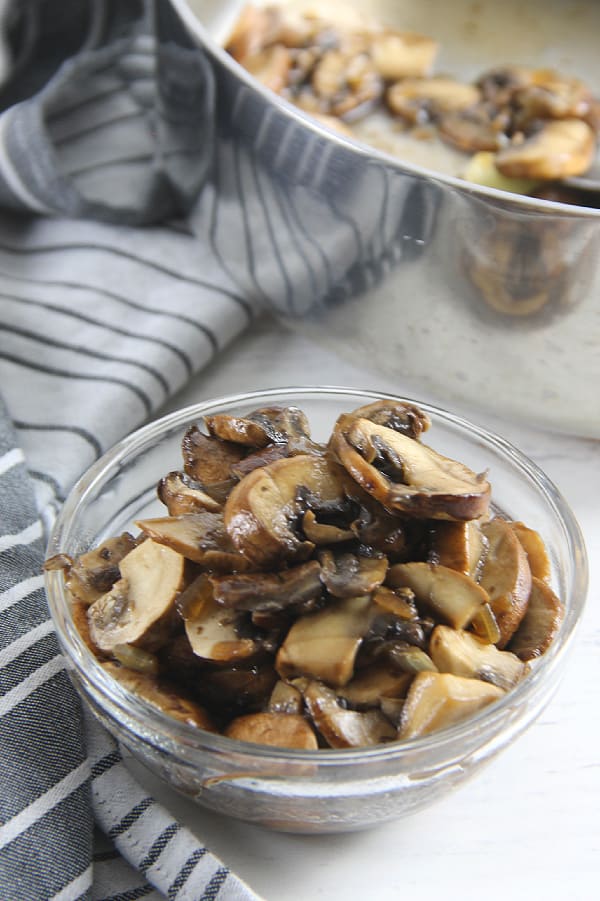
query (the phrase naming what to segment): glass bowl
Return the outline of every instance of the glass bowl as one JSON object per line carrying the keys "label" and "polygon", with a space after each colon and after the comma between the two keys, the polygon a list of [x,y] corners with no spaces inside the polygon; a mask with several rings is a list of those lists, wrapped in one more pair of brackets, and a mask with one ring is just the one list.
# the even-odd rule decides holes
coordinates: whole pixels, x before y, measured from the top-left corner
{"label": "glass bowl", "polygon": [[[316,833],[355,830],[405,816],[435,801],[469,778],[526,729],[549,702],[559,682],[574,632],[582,614],[587,586],[587,561],[583,538],[573,514],[553,484],[536,465],[505,440],[437,407],[411,400],[428,413],[433,423],[426,442],[443,454],[461,461],[477,472],[488,470],[495,512],[524,522],[543,536],[551,559],[553,588],[565,603],[566,615],[556,639],[529,675],[501,700],[463,722],[427,737],[365,748],[303,751],[273,748],[230,739],[177,721],[125,690],[97,662],[75,628],[62,572],[46,572],[46,585],[51,613],[74,685],[98,718],[133,754],[174,789],[206,807],[243,820],[282,831]],[[78,555],[108,537],[132,528],[133,519],[165,513],[155,494],[158,479],[181,464],[180,441],[187,427],[206,415],[221,412],[244,414],[260,406],[276,404],[296,405],[306,412],[316,440],[326,440],[338,415],[388,394],[342,388],[290,388],[231,396],[194,405],[168,415],[127,436],[93,465],[74,487],[62,509],[50,539],[48,554]]]}

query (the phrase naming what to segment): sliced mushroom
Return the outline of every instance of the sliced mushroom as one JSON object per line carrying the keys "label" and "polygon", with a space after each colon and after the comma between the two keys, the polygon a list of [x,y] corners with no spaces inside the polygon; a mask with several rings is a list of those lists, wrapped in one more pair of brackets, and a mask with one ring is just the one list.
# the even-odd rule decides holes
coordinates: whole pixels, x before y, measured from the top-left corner
{"label": "sliced mushroom", "polygon": [[108,661],[101,665],[111,676],[129,691],[177,720],[211,732],[216,731],[215,727],[209,715],[205,709],[195,702],[182,696],[179,689],[175,689],[160,681],[154,676],[133,671],[117,664]]}
{"label": "sliced mushroom", "polygon": [[282,680],[276,682],[271,695],[268,706],[269,712],[277,713],[296,714],[301,714],[303,709],[303,700],[301,691],[294,685],[289,682]]}
{"label": "sliced mushroom", "polygon": [[72,597],[77,599],[86,605],[90,605],[109,590],[112,586],[121,576],[119,565],[125,556],[136,547],[136,540],[128,533],[124,533],[117,537],[109,539],[101,543],[98,547],[79,556],[76,561],[66,567],[66,587]]}
{"label": "sliced mushroom", "polygon": [[322,111],[331,115],[343,117],[358,111],[366,111],[367,106],[372,104],[382,95],[383,87],[381,79],[370,57],[366,53],[350,54],[338,49],[331,49],[325,51],[314,67],[311,78],[311,86],[316,96],[325,106]]}
{"label": "sliced mushroom", "polygon": [[134,671],[150,675],[157,675],[159,671],[159,664],[158,657],[154,654],[142,648],[129,644],[115,645],[112,649],[112,657],[127,668]]}
{"label": "sliced mushroom", "polygon": [[415,596],[413,590],[406,588],[399,588],[395,590],[385,586],[382,586],[377,588],[373,594],[373,600],[376,605],[384,611],[406,621],[415,621],[418,617],[418,613],[414,601]]}
{"label": "sliced mushroom", "polygon": [[204,512],[136,521],[136,525],[156,542],[172,548],[188,559],[212,569],[230,571],[242,571],[249,568],[249,563],[233,546],[226,531],[222,513]]}
{"label": "sliced mushroom", "polygon": [[545,582],[534,576],[527,611],[518,628],[511,638],[509,646],[510,650],[522,660],[527,661],[537,658],[547,651],[558,632],[564,617],[564,609],[561,602],[549,586]]}
{"label": "sliced mushroom", "polygon": [[418,604],[422,604],[433,611],[447,623],[457,629],[465,628],[479,609],[490,600],[487,592],[469,576],[445,566],[421,562],[400,563],[390,567],[386,581],[389,586],[396,588],[409,587],[414,593]]}
{"label": "sliced mushroom", "polygon": [[365,419],[378,425],[384,426],[412,438],[419,438],[421,434],[429,429],[431,424],[430,417],[417,406],[406,401],[398,401],[386,399],[373,402],[355,409],[344,417],[344,422],[348,422],[352,419]]}
{"label": "sliced mushroom", "polygon": [[240,611],[245,610],[267,612],[283,610],[292,607],[300,607],[320,597],[322,592],[321,575],[321,567],[318,561],[313,560],[276,573],[259,573],[210,576],[216,602],[222,606]]}
{"label": "sliced mushroom", "polygon": [[157,491],[158,497],[166,506],[170,516],[177,516],[207,510],[211,512],[217,512],[221,510],[222,504],[206,493],[200,483],[196,482],[184,473],[177,471],[172,471],[159,481]]}
{"label": "sliced mushroom", "polygon": [[510,104],[516,91],[530,85],[533,78],[533,70],[527,67],[519,66],[502,66],[484,72],[477,80],[476,84],[480,89],[485,100],[490,102],[497,108],[505,107]]}
{"label": "sliced mushroom", "polygon": [[386,663],[376,663],[361,670],[347,685],[337,689],[337,696],[357,709],[366,709],[380,706],[383,698],[404,698],[410,684],[412,677],[411,673],[392,670]]}
{"label": "sliced mushroom", "polygon": [[486,642],[466,631],[453,629],[443,625],[438,625],[431,635],[429,647],[430,656],[440,672],[471,678],[475,678],[495,685],[504,690],[509,690],[521,679],[525,671],[524,663],[512,652],[498,650],[495,645]]}
{"label": "sliced mushroom", "polygon": [[226,43],[227,51],[239,62],[243,62],[248,56],[253,56],[278,38],[280,25],[280,16],[274,7],[258,7],[248,3],[243,8],[233,30]]}
{"label": "sliced mushroom", "polygon": [[231,468],[245,456],[247,450],[238,444],[227,442],[208,436],[201,432],[197,425],[193,425],[187,430],[182,441],[182,451],[185,473],[191,478],[203,484],[206,490],[215,483],[226,483],[231,484]]}
{"label": "sliced mushroom", "polygon": [[489,505],[490,486],[484,475],[477,475],[462,464],[443,456],[420,442],[364,419],[346,421],[342,416],[335,427],[330,444],[332,452],[363,489],[374,496],[387,509],[422,518],[461,520],[475,519],[487,513]]}
{"label": "sliced mushroom", "polygon": [[437,130],[440,137],[460,150],[471,153],[482,151],[497,151],[506,141],[504,131],[508,125],[508,117],[491,110],[485,104],[481,103],[466,109],[446,112],[440,115],[437,122]]}
{"label": "sliced mushroom", "polygon": [[579,79],[563,75],[548,69],[535,69],[531,71],[530,82],[519,87],[513,93],[511,101],[514,108],[517,127],[525,127],[528,123],[537,119],[547,119],[584,118],[588,113],[593,101],[593,97],[588,87]]}
{"label": "sliced mushroom", "polygon": [[244,68],[259,82],[276,93],[280,93],[287,84],[292,62],[291,52],[281,44],[275,44],[264,49],[253,55],[246,56],[242,61]]}
{"label": "sliced mushroom", "polygon": [[263,712],[240,716],[230,722],[224,732],[227,737],[238,740],[272,746],[305,750],[318,750],[317,740],[314,732],[304,717],[296,714],[269,712]]}
{"label": "sliced mushroom", "polygon": [[351,598],[337,601],[320,611],[301,617],[295,621],[279,649],[276,659],[276,668],[282,678],[306,675],[323,681],[334,686],[343,686],[352,678],[355,659],[362,640],[374,615],[369,596]]}
{"label": "sliced mushroom", "polygon": [[418,123],[442,113],[463,110],[475,105],[480,99],[480,91],[473,85],[459,82],[449,77],[438,76],[436,77],[419,79],[413,78],[404,79],[392,85],[388,90],[386,96],[389,109],[409,122]]}
{"label": "sliced mushroom", "polygon": [[475,520],[463,523],[439,520],[431,522],[430,533],[430,545],[429,562],[441,564],[476,579],[483,564],[487,548],[487,542],[482,533],[479,522]]}
{"label": "sliced mushroom", "polygon": [[315,545],[328,545],[342,543],[351,540],[355,537],[355,533],[350,529],[341,528],[332,524],[318,522],[316,515],[312,510],[307,510],[302,519],[302,530],[307,539]]}
{"label": "sliced mushroom", "polygon": [[370,50],[375,68],[384,80],[389,81],[413,77],[422,77],[428,75],[432,67],[439,48],[438,43],[429,37],[415,33],[396,31],[385,31],[373,37]]}
{"label": "sliced mushroom", "polygon": [[314,544],[303,539],[295,529],[296,522],[302,511],[302,494],[307,492],[321,499],[324,504],[332,501],[341,502],[345,500],[343,481],[334,464],[322,457],[311,455],[298,455],[280,460],[255,470],[247,475],[232,490],[225,505],[224,518],[226,529],[235,547],[256,566],[264,568],[276,566],[282,561],[299,561],[307,558],[314,549]]}
{"label": "sliced mushroom", "polygon": [[90,635],[95,645],[102,650],[111,651],[115,646],[124,644],[139,645],[151,651],[165,643],[172,633],[176,618],[175,600],[186,583],[186,562],[184,557],[171,549],[147,539],[124,557],[120,564],[121,579],[114,584],[110,591],[99,598],[89,607],[88,616]]}
{"label": "sliced mushroom", "polygon": [[482,525],[482,531],[488,541],[488,550],[480,577],[480,585],[486,591],[500,630],[499,648],[505,647],[526,613],[531,589],[531,571],[527,560],[527,556],[514,532],[506,521],[498,518]]}
{"label": "sliced mushroom", "polygon": [[249,658],[255,655],[258,649],[257,642],[251,638],[241,637],[239,630],[239,618],[236,613],[225,609],[213,600],[208,600],[202,607],[198,615],[185,619],[185,631],[193,651],[196,655],[204,660],[220,663],[230,663]]}
{"label": "sliced mushroom", "polygon": [[515,533],[526,553],[532,576],[544,582],[549,582],[551,577],[552,568],[548,553],[543,540],[538,532],[519,521],[513,521],[508,523]]}
{"label": "sliced mushroom", "polygon": [[338,748],[369,746],[396,739],[396,730],[385,716],[378,710],[370,710],[363,712],[348,710],[340,706],[335,692],[318,681],[311,681],[303,692],[305,703],[315,726],[331,747]]}
{"label": "sliced mushroom", "polygon": [[308,421],[304,413],[296,407],[273,406],[255,410],[245,417],[238,417],[222,414],[205,417],[205,422],[210,433],[220,439],[256,448],[265,448],[269,443],[286,444],[291,438],[297,441],[301,439],[310,440],[310,429]]}
{"label": "sliced mushroom", "polygon": [[502,689],[487,682],[446,673],[423,672],[416,675],[408,691],[401,715],[399,738],[408,739],[420,737],[450,726],[471,716],[479,710],[503,697],[505,693]]}
{"label": "sliced mushroom", "polygon": [[331,595],[340,598],[349,598],[371,593],[384,581],[388,567],[388,561],[386,557],[366,557],[348,553],[334,555],[332,551],[324,550],[319,553],[319,560],[321,567],[321,580]]}
{"label": "sliced mushroom", "polygon": [[540,128],[520,143],[514,142],[499,151],[495,161],[497,169],[504,175],[511,177],[551,180],[561,179],[582,174],[589,168],[595,158],[596,144],[594,132],[588,124],[580,119],[569,118],[543,122]]}

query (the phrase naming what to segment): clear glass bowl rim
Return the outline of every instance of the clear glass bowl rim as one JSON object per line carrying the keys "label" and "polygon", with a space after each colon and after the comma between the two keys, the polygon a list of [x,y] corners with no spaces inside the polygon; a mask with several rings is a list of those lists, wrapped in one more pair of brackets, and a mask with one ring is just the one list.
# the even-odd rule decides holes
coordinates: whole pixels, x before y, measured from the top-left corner
{"label": "clear glass bowl rim", "polygon": [[137,429],[111,447],[83,474],[71,490],[58,515],[49,538],[47,555],[67,553],[77,512],[101,485],[106,475],[127,458],[140,452],[162,436],[218,408],[267,401],[292,403],[301,396],[341,399],[345,397],[364,398],[365,403],[379,399],[399,400],[414,404],[436,419],[500,454],[539,491],[560,523],[574,571],[570,594],[565,599],[565,616],[558,635],[546,653],[537,661],[532,673],[497,702],[456,725],[424,737],[370,747],[308,751],[271,747],[232,739],[178,721],[127,691],[108,674],[83,642],[70,616],[68,599],[61,571],[45,572],[45,584],[52,619],[69,668],[75,670],[84,685],[90,683],[98,695],[107,697],[109,704],[139,723],[143,733],[151,723],[155,747],[172,747],[174,740],[190,751],[223,753],[269,762],[308,763],[326,766],[361,764],[419,754],[451,752],[462,739],[479,729],[483,740],[502,731],[503,720],[518,706],[525,706],[564,658],[584,611],[588,584],[588,562],[585,544],[581,529],[570,507],[558,489],[538,465],[503,437],[439,406],[393,393],[345,386],[286,386],[218,397],[180,408]]}

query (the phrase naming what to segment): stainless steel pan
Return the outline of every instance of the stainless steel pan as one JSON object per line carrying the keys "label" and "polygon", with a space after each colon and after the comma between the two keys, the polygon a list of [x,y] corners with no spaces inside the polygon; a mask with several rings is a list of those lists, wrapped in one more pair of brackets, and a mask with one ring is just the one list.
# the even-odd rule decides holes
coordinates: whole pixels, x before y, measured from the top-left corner
{"label": "stainless steel pan", "polygon": [[[440,398],[468,403],[562,430],[600,438],[600,209],[543,201],[480,187],[334,134],[253,81],[220,47],[240,5],[196,0],[159,0],[157,27],[164,46],[207,56],[215,73],[217,103],[212,179],[196,200],[197,223],[238,282],[291,324],[310,332],[337,352],[358,359],[388,376],[391,388],[407,379]],[[471,78],[493,65],[514,63],[554,67],[600,86],[597,40],[600,33],[600,4],[593,2],[483,0],[477,3],[445,0],[400,0],[394,3],[362,3],[384,21],[437,37],[442,49],[437,69]]]}

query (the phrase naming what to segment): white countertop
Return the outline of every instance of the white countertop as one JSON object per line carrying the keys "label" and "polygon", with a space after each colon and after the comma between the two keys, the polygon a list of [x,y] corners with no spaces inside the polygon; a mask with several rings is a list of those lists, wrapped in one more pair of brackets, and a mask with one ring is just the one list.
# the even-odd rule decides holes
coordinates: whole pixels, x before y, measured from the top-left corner
{"label": "white countertop", "polygon": [[[133,764],[136,774],[184,822],[266,901],[359,901],[485,899],[586,899],[597,897],[600,870],[600,636],[600,442],[554,434],[495,419],[464,407],[460,412],[510,439],[546,471],[571,505],[583,529],[590,560],[590,590],[587,608],[563,683],[549,706],[533,726],[474,779],[434,806],[411,817],[361,833],[318,836],[297,836],[274,833],[214,814],[181,799]],[[268,319],[259,322],[173,400],[168,409],[227,394],[288,385],[343,385],[395,392],[445,405],[443,399],[421,395],[415,385],[391,383],[350,363],[332,357],[323,348]]]}

